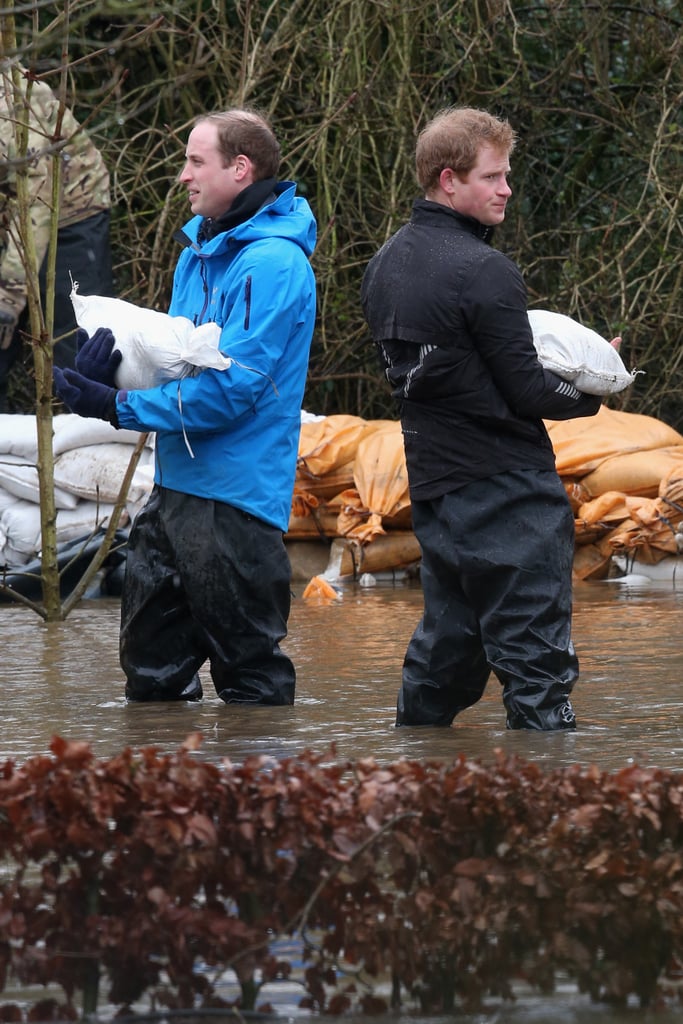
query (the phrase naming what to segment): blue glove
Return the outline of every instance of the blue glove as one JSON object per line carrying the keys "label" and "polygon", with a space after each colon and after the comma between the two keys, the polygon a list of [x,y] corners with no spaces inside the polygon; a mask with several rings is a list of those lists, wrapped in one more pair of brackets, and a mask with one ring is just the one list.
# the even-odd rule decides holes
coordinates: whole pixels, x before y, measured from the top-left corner
{"label": "blue glove", "polygon": [[98,418],[109,422],[118,429],[119,425],[116,409],[117,390],[99,382],[91,380],[74,370],[54,367],[53,372],[54,389],[58,397],[70,411],[86,418]]}
{"label": "blue glove", "polygon": [[99,328],[90,338],[84,329],[79,329],[77,336],[77,353],[75,359],[75,367],[77,372],[88,379],[105,385],[109,387],[115,387],[115,376],[122,359],[122,354],[119,350],[114,351],[115,338],[110,328]]}

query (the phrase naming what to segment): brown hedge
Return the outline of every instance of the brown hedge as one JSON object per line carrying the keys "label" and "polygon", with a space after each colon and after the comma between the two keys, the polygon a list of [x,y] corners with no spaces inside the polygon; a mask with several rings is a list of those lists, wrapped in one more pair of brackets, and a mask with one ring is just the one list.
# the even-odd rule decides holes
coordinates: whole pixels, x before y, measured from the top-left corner
{"label": "brown hedge", "polygon": [[50,754],[0,768],[0,992],[10,984],[62,986],[64,1003],[0,1004],[0,1019],[74,1018],[77,995],[85,1012],[95,1013],[105,980],[107,1001],[125,1012],[140,998],[155,1006],[203,1009],[224,1005],[215,986],[229,966],[242,983],[241,1009],[256,1007],[263,983],[292,975],[293,963],[277,961],[275,937],[295,936],[301,943],[302,1005],[325,1013],[382,1012],[401,1004],[429,1011],[480,1007],[488,997],[511,998],[519,980],[549,994],[558,977],[569,978],[594,999],[624,1004],[634,994],[645,1004],[677,1001],[675,980],[683,967],[683,783],[679,773],[634,767],[611,773],[579,766],[551,771],[499,754],[491,767],[461,757],[451,763],[342,761],[309,753],[283,761],[257,756],[239,765],[203,763],[198,756],[199,736],[190,736],[176,753],[128,749],[108,760],[97,760],[87,745],[54,738]]}

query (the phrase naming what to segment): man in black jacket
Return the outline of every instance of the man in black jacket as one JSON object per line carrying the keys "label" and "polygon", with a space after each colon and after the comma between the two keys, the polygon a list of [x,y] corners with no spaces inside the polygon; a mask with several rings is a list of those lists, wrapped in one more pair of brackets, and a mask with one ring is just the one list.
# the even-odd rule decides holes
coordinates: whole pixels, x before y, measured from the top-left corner
{"label": "man in black jacket", "polygon": [[489,244],[495,226],[503,221],[511,191],[508,180],[515,135],[508,122],[468,107],[441,111],[419,134],[416,152],[417,177],[425,197],[414,202],[411,218],[370,260],[362,285],[362,307],[400,409],[409,479],[414,530],[421,546],[424,613],[409,644],[404,661],[395,724],[449,726],[458,713],[481,699],[491,670],[501,683],[508,729],[573,730],[577,724],[569,697],[579,672],[571,635],[574,521],[543,419],[560,420],[597,414],[601,399],[587,395],[540,366],[527,315],[527,292],[516,264]]}

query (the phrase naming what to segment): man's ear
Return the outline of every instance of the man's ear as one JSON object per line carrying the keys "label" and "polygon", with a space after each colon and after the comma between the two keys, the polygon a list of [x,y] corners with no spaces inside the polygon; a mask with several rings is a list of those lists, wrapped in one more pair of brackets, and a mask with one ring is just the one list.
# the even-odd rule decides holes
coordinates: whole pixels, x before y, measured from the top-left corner
{"label": "man's ear", "polygon": [[446,194],[451,195],[455,192],[460,180],[453,169],[447,167],[440,172],[439,179],[439,183],[441,188]]}
{"label": "man's ear", "polygon": [[245,154],[239,154],[236,158],[234,165],[235,169],[235,177],[237,181],[243,180],[252,173],[253,167],[251,160]]}

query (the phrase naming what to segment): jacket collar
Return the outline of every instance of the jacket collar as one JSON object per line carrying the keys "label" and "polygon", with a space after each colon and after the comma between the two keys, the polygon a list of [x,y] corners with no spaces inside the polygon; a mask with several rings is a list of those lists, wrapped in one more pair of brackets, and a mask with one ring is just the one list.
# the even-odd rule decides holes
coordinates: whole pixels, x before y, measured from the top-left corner
{"label": "jacket collar", "polygon": [[459,226],[475,237],[490,244],[494,231],[493,226],[484,225],[475,219],[462,214],[443,204],[425,199],[416,199],[413,204],[413,219],[443,224],[442,217],[448,217],[457,222]]}
{"label": "jacket collar", "polygon": [[217,218],[204,218],[199,228],[197,241],[201,243],[235,227],[247,220],[267,202],[275,198],[274,192],[277,182],[275,178],[269,178],[254,182],[242,191],[234,200],[230,208]]}

